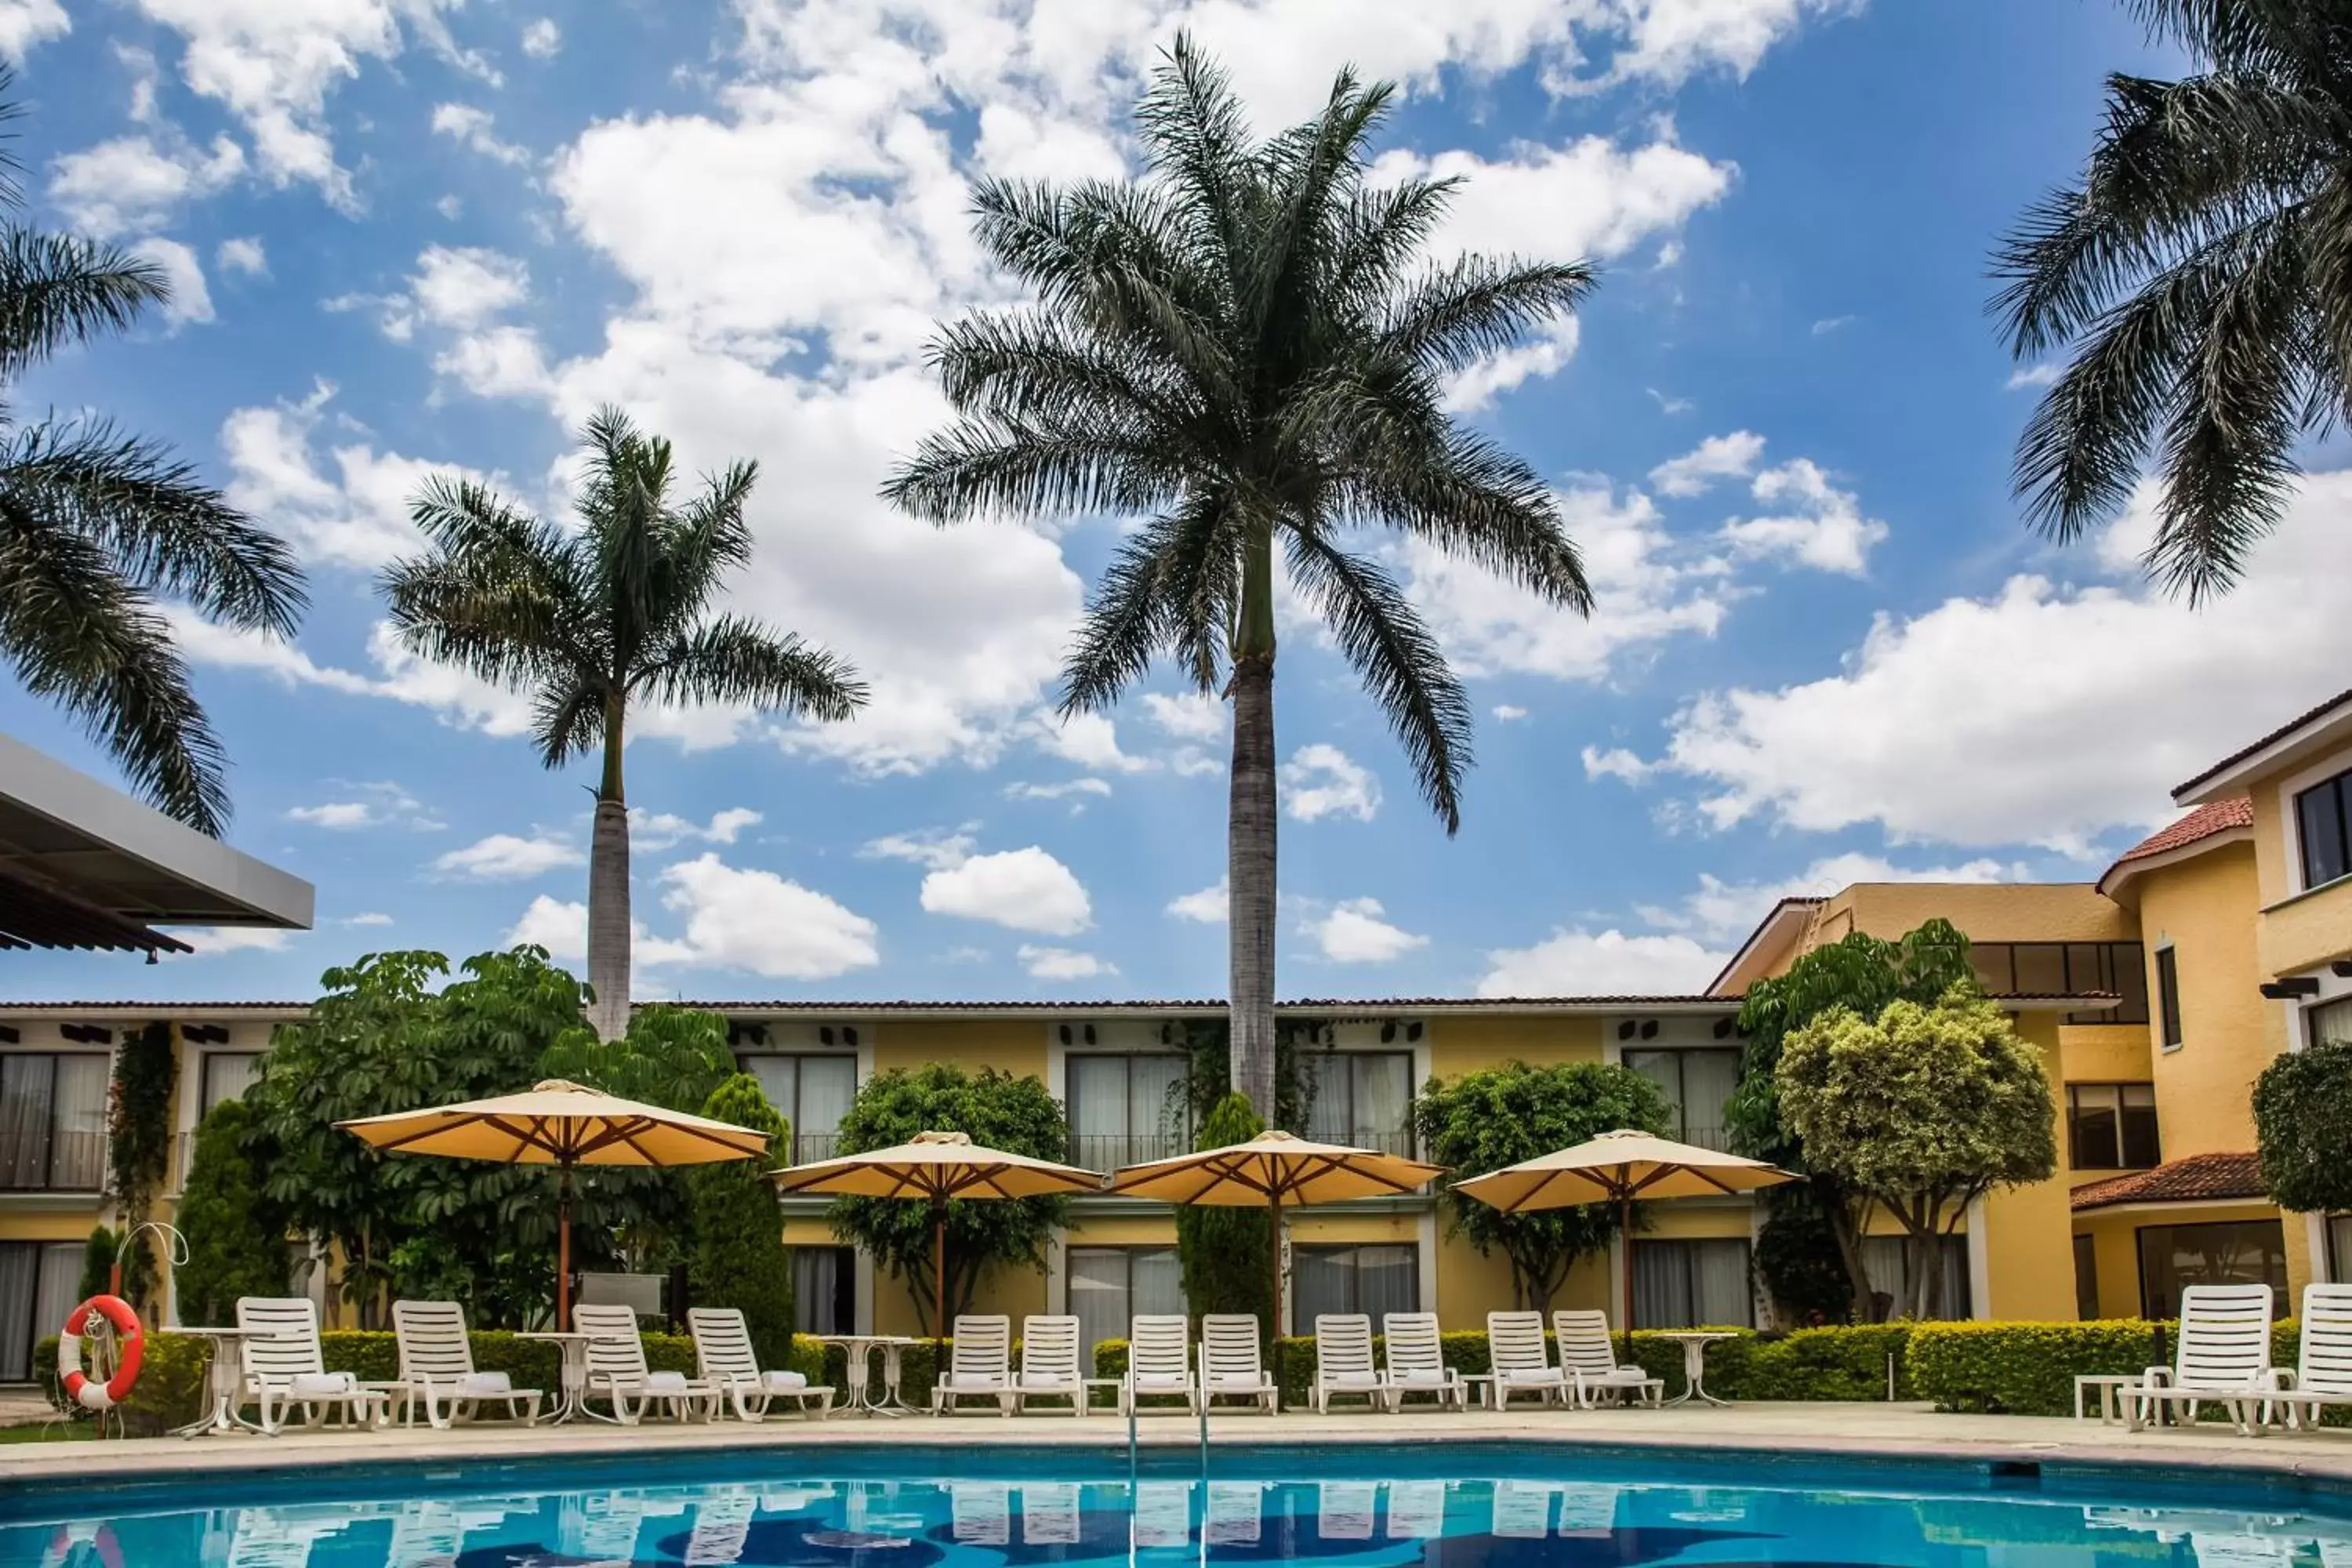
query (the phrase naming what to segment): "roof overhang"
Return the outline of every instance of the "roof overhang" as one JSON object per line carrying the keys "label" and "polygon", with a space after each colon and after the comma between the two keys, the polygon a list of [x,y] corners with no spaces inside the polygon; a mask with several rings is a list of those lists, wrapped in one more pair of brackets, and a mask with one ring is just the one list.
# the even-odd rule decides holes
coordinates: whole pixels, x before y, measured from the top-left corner
{"label": "roof overhang", "polygon": [[2162,852],[2118,860],[2103,874],[2095,888],[2100,894],[2118,903],[2129,881],[2138,875],[2182,863],[2232,844],[2252,843],[2252,829],[2248,826],[2228,828]]}
{"label": "roof overhang", "polygon": [[1820,897],[1802,896],[1784,898],[1768,913],[1706,988],[1709,994],[1738,1002],[1753,981],[1771,970],[1800,940],[1818,908],[1827,900]]}
{"label": "roof overhang", "polygon": [[2352,742],[2352,691],[2346,691],[2312,710],[2174,789],[2172,798],[2182,805],[2199,805],[2245,792],[2253,780],[2285,770],[2312,756]]}
{"label": "roof overhang", "polygon": [[314,890],[310,883],[220,843],[5,734],[0,734],[0,946],[184,952],[186,945],[152,928],[159,925],[309,929],[314,917]]}

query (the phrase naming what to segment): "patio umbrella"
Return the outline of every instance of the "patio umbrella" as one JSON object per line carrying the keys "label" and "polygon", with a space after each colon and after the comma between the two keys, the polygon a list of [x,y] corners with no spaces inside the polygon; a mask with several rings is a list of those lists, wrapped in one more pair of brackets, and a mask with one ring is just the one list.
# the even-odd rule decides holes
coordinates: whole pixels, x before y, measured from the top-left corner
{"label": "patio umbrella", "polygon": [[1125,1196],[1184,1205],[1267,1207],[1271,1215],[1273,1304],[1277,1334],[1283,1315],[1279,1220],[1284,1207],[1408,1194],[1443,1173],[1442,1167],[1372,1150],[1310,1142],[1287,1131],[1272,1129],[1243,1143],[1173,1156],[1125,1168],[1113,1175],[1109,1191]]}
{"label": "patio umbrella", "polygon": [[557,1329],[569,1328],[569,1239],[572,1172],[578,1164],[661,1167],[713,1163],[761,1156],[769,1147],[765,1132],[603,1094],[569,1081],[551,1079],[522,1093],[335,1123],[384,1152],[416,1153],[515,1163],[554,1164],[560,1168]]}
{"label": "patio umbrella", "polygon": [[1638,1199],[1737,1194],[1801,1178],[1763,1162],[1663,1139],[1636,1130],[1616,1130],[1569,1148],[1456,1184],[1454,1190],[1512,1215],[1609,1201],[1617,1204],[1628,1247],[1624,1272],[1622,1325],[1630,1362],[1633,1287],[1631,1250],[1632,1205]]}
{"label": "patio umbrella", "polygon": [[1100,1173],[977,1144],[962,1131],[924,1131],[908,1143],[785,1168],[770,1173],[781,1194],[928,1199],[933,1217],[935,1298],[940,1337],[944,1337],[948,1318],[944,1282],[944,1231],[947,1203],[951,1199],[1015,1199],[1100,1190],[1105,1179]]}

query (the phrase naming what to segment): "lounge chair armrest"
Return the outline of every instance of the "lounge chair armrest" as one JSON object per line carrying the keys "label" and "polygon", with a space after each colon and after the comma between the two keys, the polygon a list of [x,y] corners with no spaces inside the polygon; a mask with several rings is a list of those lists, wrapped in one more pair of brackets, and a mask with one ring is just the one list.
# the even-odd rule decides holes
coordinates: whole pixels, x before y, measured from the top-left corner
{"label": "lounge chair armrest", "polygon": [[2288,1390],[2294,1387],[2297,1374],[2294,1369],[2274,1367],[2267,1370],[2263,1385],[2273,1390]]}
{"label": "lounge chair armrest", "polygon": [[2170,1372],[2168,1368],[2158,1366],[2151,1366],[2145,1369],[2141,1375],[2143,1384],[2149,1387],[2163,1386],[2170,1383]]}

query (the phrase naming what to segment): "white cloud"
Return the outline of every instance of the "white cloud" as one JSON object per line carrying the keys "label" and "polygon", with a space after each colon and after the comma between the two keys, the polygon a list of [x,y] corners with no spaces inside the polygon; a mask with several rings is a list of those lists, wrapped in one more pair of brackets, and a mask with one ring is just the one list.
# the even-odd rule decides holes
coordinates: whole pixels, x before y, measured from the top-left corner
{"label": "white cloud", "polygon": [[211,957],[243,952],[276,952],[284,950],[295,937],[303,933],[276,929],[247,927],[218,927],[211,928],[162,928],[195,950],[190,954],[163,954],[163,959]]}
{"label": "white cloud", "polygon": [[504,833],[488,836],[469,846],[443,854],[433,862],[433,869],[443,876],[473,880],[503,880],[530,879],[558,868],[586,864],[586,855],[567,841],[543,835],[528,837]]}
{"label": "white cloud", "polygon": [[530,149],[499,140],[494,132],[495,118],[491,112],[470,105],[446,101],[435,107],[430,121],[432,132],[452,138],[475,153],[509,166],[527,166],[534,161]]}
{"label": "white cloud", "polygon": [[1523,721],[1529,716],[1529,710],[1523,707],[1511,704],[1496,704],[1490,710],[1493,717],[1499,721],[1509,722]]}
{"label": "white cloud", "polygon": [[1721,533],[1738,555],[1778,558],[1824,571],[1859,576],[1865,572],[1869,552],[1888,535],[1886,523],[1862,515],[1856,495],[1832,487],[1823,471],[1808,459],[1799,458],[1758,474],[1751,488],[1754,499],[1762,504],[1787,509],[1777,514],[1734,520],[1726,523]]}
{"label": "white cloud", "polygon": [[1815,320],[1810,327],[1811,336],[1823,336],[1832,334],[1853,323],[1858,318],[1852,314],[1843,314],[1837,316]]}
{"label": "white cloud", "polygon": [[374,825],[376,820],[373,805],[368,802],[348,801],[326,803],[318,805],[290,808],[286,814],[289,820],[331,830],[352,830]]}
{"label": "white cloud", "polygon": [[266,252],[261,239],[257,237],[238,237],[223,240],[216,248],[215,261],[216,268],[225,274],[233,272],[251,277],[268,277],[268,268]]}
{"label": "white cloud", "polygon": [[1654,771],[1654,767],[1629,750],[1622,747],[1603,750],[1587,744],[1581,750],[1581,761],[1588,780],[1612,776],[1628,784],[1640,784]]}
{"label": "white cloud", "polygon": [[663,908],[684,918],[683,936],[674,942],[652,945],[644,962],[742,971],[765,977],[805,981],[828,979],[879,963],[878,927],[835,900],[767,870],[731,868],[710,851],[668,868],[661,875]]}
{"label": "white cloud", "polygon": [[1704,439],[1695,450],[1663,463],[1650,470],[1650,481],[1661,494],[1685,499],[1703,493],[1719,480],[1751,477],[1766,446],[1765,437],[1753,432],[1742,430]]}
{"label": "white cloud", "polygon": [[1119,973],[1116,965],[1094,954],[1058,947],[1023,944],[1016,952],[1031,978],[1060,982],[1098,978]]}
{"label": "white cloud", "polygon": [[338,923],[352,927],[386,927],[394,923],[394,917],[387,913],[377,911],[367,911],[343,919]]}
{"label": "white cloud", "polygon": [[1165,907],[1165,913],[1179,919],[1203,924],[1223,924],[1228,921],[1230,898],[1228,879],[1222,878],[1215,885],[1171,900]]}
{"label": "white cloud", "polygon": [[1299,822],[1314,822],[1330,816],[1369,822],[1375,816],[1382,795],[1376,777],[1339,748],[1322,742],[1300,747],[1279,771],[1285,813]]}
{"label": "white cloud", "polygon": [[1704,814],[1718,826],[1759,816],[1811,832],[1874,823],[1893,837],[1983,847],[2029,843],[2084,853],[2103,832],[2151,826],[2169,818],[2168,787],[2336,689],[2352,661],[2352,578],[2341,569],[2342,517],[2352,513],[2352,471],[2309,475],[2236,591],[2196,611],[2141,581],[2135,563],[2153,532],[2153,498],[2146,494],[2098,540],[2091,568],[2121,580],[2077,587],[2023,574],[1984,598],[1955,597],[1909,619],[1882,613],[1836,674],[1774,689],[1732,689],[1702,694],[1674,718],[1664,765],[1702,782]]}
{"label": "white cloud", "polygon": [[165,321],[175,327],[182,324],[211,322],[215,317],[202,266],[193,249],[183,243],[161,237],[148,237],[131,247],[131,252],[156,266],[163,274],[170,293],[162,309]]}
{"label": "white cloud", "polygon": [[1613,928],[1597,933],[1577,929],[1555,931],[1549,938],[1528,948],[1496,950],[1486,953],[1488,968],[1477,985],[1478,995],[1490,998],[1593,995],[1675,995],[1698,994],[1728,960],[1728,952],[1710,950],[1688,935],[1629,935]]}
{"label": "white cloud", "polygon": [[557,961],[578,962],[585,957],[587,912],[584,902],[562,900],[541,894],[536,896],[504,938],[504,946],[533,945],[546,950]]}
{"label": "white cloud", "polygon": [[537,59],[551,58],[561,50],[562,40],[560,26],[551,17],[539,17],[526,25],[520,35],[520,47],[528,57]]}
{"label": "white cloud", "polygon": [[1082,809],[1083,804],[1076,796],[1108,797],[1113,794],[1113,787],[1107,780],[1092,777],[1082,777],[1050,784],[1019,781],[1007,785],[1003,793],[1007,798],[1050,801],[1072,800],[1074,809]]}
{"label": "white cloud", "polygon": [[1080,713],[1064,717],[1043,710],[1034,716],[1032,731],[1039,745],[1048,752],[1093,772],[1139,773],[1154,766],[1149,759],[1132,755],[1121,750],[1113,721],[1106,714]]}
{"label": "white cloud", "polygon": [[1021,849],[971,857],[951,867],[932,870],[923,878],[920,904],[926,911],[989,921],[1015,930],[1066,936],[1084,931],[1092,924],[1091,902],[1084,887],[1067,867],[1040,847],[1031,846]]}
{"label": "white cloud", "polygon": [[169,226],[184,204],[223,189],[245,172],[244,154],[236,143],[221,137],[207,150],[200,150],[170,134],[142,134],[119,138],[60,157],[54,162],[47,194],[78,232],[103,240],[150,233]]}
{"label": "white cloud", "polygon": [[1866,0],[1615,0],[1600,7],[1612,30],[1622,33],[1626,44],[1599,76],[1553,83],[1560,90],[1591,90],[1629,80],[1645,80],[1663,87],[1675,87],[1696,75],[1720,70],[1744,80],[1772,46],[1795,31],[1808,16],[1834,16],[1861,10]]}
{"label": "white cloud", "polygon": [[1298,932],[1314,941],[1322,958],[1334,963],[1387,963],[1428,944],[1428,937],[1404,931],[1383,919],[1385,911],[1380,901],[1370,897],[1340,901],[1324,914],[1303,921]]}
{"label": "white cloud", "polygon": [[20,63],[34,47],[47,39],[67,35],[71,29],[71,20],[58,0],[0,0],[0,54]]}
{"label": "white cloud", "polygon": [[971,858],[977,844],[970,830],[926,829],[884,836],[869,841],[859,850],[860,858],[906,860],[936,871],[952,869]]}
{"label": "white cloud", "polygon": [[1579,322],[1571,319],[1553,323],[1544,333],[1475,363],[1449,379],[1444,389],[1444,405],[1450,413],[1474,413],[1489,407],[1500,395],[1514,390],[1529,379],[1547,378],[1558,373],[1573,358],[1580,341]]}
{"label": "white cloud", "polygon": [[746,807],[725,808],[715,813],[706,825],[670,814],[647,812],[640,807],[631,807],[629,813],[632,849],[660,850],[688,840],[709,844],[735,845],[742,830],[763,821],[762,814]]}
{"label": "white cloud", "polygon": [[427,479],[440,474],[490,482],[493,478],[451,465],[377,450],[365,440],[347,440],[329,451],[324,469],[312,447],[336,389],[322,381],[300,402],[235,409],[224,423],[219,439],[232,471],[228,500],[292,542],[307,562],[373,570],[423,544],[408,518],[408,504]]}
{"label": "white cloud", "polygon": [[475,327],[527,300],[528,271],[522,261],[488,248],[433,246],[419,254],[416,272],[411,276],[411,297],[424,318],[437,324],[460,328]]}
{"label": "white cloud", "polygon": [[1824,897],[1861,882],[1989,883],[2027,879],[2032,868],[1982,858],[1957,864],[1924,867],[1901,867],[1880,856],[1859,852],[1847,852],[1816,860],[1797,875],[1779,881],[1728,883],[1709,873],[1700,874],[1699,887],[1673,906],[1643,906],[1638,912],[1652,924],[1665,930],[1689,932],[1710,943],[1736,946],[1774,906],[1790,897]]}
{"label": "white cloud", "polygon": [[1226,702],[1214,696],[1195,691],[1174,694],[1143,693],[1140,700],[1149,721],[1163,731],[1179,739],[1202,742],[1222,742],[1228,737],[1230,716]]}
{"label": "white cloud", "polygon": [[1647,393],[1658,405],[1663,415],[1672,417],[1695,411],[1697,405],[1695,400],[1686,396],[1667,395],[1655,388],[1644,388]]}
{"label": "white cloud", "polygon": [[2053,384],[2064,372],[2065,366],[2058,362],[2053,361],[2013,371],[2005,383],[2006,390],[2013,391],[2029,388],[2042,388]]}
{"label": "white cloud", "polygon": [[433,816],[423,803],[395,783],[381,782],[348,785],[343,798],[288,809],[287,819],[331,831],[350,831],[385,826],[399,826],[417,830],[438,830],[446,825]]}

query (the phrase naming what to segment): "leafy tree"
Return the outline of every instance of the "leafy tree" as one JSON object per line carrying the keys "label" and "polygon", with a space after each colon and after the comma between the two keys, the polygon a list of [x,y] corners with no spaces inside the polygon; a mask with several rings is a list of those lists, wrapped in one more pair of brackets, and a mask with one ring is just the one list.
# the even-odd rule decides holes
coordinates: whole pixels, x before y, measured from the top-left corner
{"label": "leafy tree", "polygon": [[1998,1187],[2045,1180],[2056,1171],[2055,1116],[2051,1088],[2038,1051],[2021,1038],[2000,1007],[1964,989],[1931,1006],[1897,999],[1871,1019],[1840,1007],[1788,1036],[1778,1071],[1781,1114],[1804,1143],[1811,1163],[1894,1215],[1906,1232],[1913,1294],[1906,1315],[1927,1318],[1937,1295],[1943,1239],[1957,1229],[1970,1202]]}
{"label": "leafy tree", "polygon": [[[553,1180],[547,1168],[419,1156],[383,1155],[333,1126],[338,1121],[515,1091],[535,1081],[539,1059],[563,1030],[578,1027],[583,987],[538,949],[527,947],[468,959],[458,980],[436,993],[431,985],[447,973],[447,960],[429,951],[372,954],[322,976],[327,991],[300,1023],[280,1026],[247,1098],[269,1152],[265,1191],[298,1229],[336,1242],[342,1259],[341,1293],[373,1324],[386,1292],[462,1276],[484,1322],[518,1322],[535,1316],[551,1293],[555,1211]],[[600,1239],[593,1230],[586,1240],[592,1258]]]}
{"label": "leafy tree", "polygon": [[2277,1056],[2257,1079],[2252,1097],[2265,1192],[2284,1209],[2305,1212],[2329,1212],[2352,1208],[2352,1042],[2332,1041]]}
{"label": "leafy tree", "polygon": [[1655,1083],[1622,1067],[1587,1063],[1534,1067],[1516,1060],[1445,1081],[1432,1080],[1415,1102],[1414,1114],[1423,1157],[1450,1168],[1442,1183],[1446,1190],[1452,1233],[1465,1237],[1484,1255],[1500,1250],[1510,1263],[1515,1297],[1521,1309],[1546,1310],[1577,1260],[1606,1250],[1620,1226],[1614,1205],[1603,1204],[1513,1215],[1452,1192],[1454,1183],[1580,1143],[1606,1131],[1627,1127],[1663,1134],[1671,1122],[1671,1107]]}
{"label": "leafy tree", "polygon": [[[969,1309],[980,1279],[993,1268],[1015,1264],[1043,1270],[1045,1246],[1066,1212],[1066,1200],[1057,1196],[1013,1200],[951,1201],[945,1205],[945,1275],[949,1311],[939,1313],[935,1298],[933,1213],[921,1202],[870,1197],[837,1197],[827,1211],[835,1233],[866,1250],[886,1268],[905,1278],[925,1331]],[[913,1068],[890,1068],[866,1080],[839,1126],[837,1150],[843,1155],[897,1146],[925,1131],[962,1131],[976,1144],[1059,1163],[1068,1156],[1068,1129],[1062,1106],[1035,1077],[1017,1077],[991,1067],[974,1074],[952,1064],[930,1063]]]}
{"label": "leafy tree", "polygon": [[599,749],[603,758],[592,837],[587,956],[594,1026],[602,1038],[619,1037],[628,1018],[631,929],[628,824],[622,773],[627,714],[631,702],[748,704],[773,713],[831,721],[848,720],[866,701],[866,689],[844,660],[745,616],[713,613],[710,603],[729,574],[749,563],[755,541],[743,512],[758,470],[745,460],[711,478],[681,507],[671,494],[677,477],[670,443],[641,433],[619,411],[606,407],[582,432],[587,459],[577,493],[578,528],[568,530],[528,515],[476,481],[434,479],[412,503],[412,517],[431,544],[427,553],[393,563],[380,578],[393,625],[406,648],[534,698],[533,738],[543,764],[552,770]]}
{"label": "leafy tree", "polygon": [[1802,1141],[1780,1116],[1777,1071],[1787,1036],[1836,1008],[1872,1019],[1895,999],[1931,1005],[1957,987],[1975,987],[1967,937],[1949,922],[1937,918],[1892,942],[1857,931],[1798,957],[1784,974],[1754,983],[1743,1001],[1737,1023],[1745,1039],[1740,1083],[1727,1109],[1727,1121],[1737,1152],[1811,1175],[1808,1184],[1767,1192],[1768,1216],[1759,1248],[1759,1267],[1777,1302],[1803,1316],[1819,1305],[1819,1281],[1827,1263],[1820,1246],[1825,1235],[1848,1281],[1850,1316],[1864,1322],[1874,1316],[1871,1289],[1863,1263],[1864,1200],[1847,1192],[1834,1175],[1809,1163]]}
{"label": "leafy tree", "polygon": [[1388,719],[1433,811],[1454,832],[1470,752],[1472,709],[1435,637],[1378,554],[1348,549],[1354,530],[1385,527],[1496,572],[1549,605],[1585,614],[1591,594],[1549,487],[1528,464],[1448,413],[1448,378],[1570,313],[1595,279],[1587,263],[1420,259],[1456,191],[1455,180],[1369,181],[1368,151],[1389,110],[1393,89],[1340,73],[1319,116],[1256,143],[1227,78],[1181,37],[1136,112],[1147,178],[1060,186],[990,179],[974,189],[979,244],[1005,272],[1035,290],[1030,306],[964,315],[939,331],[931,355],[960,418],[893,474],[885,494],[911,513],[946,524],[992,515],[1059,519],[1101,511],[1146,514],[1108,567],[1066,670],[1063,714],[1105,710],[1165,654],[1199,691],[1230,693],[1233,707],[1229,862],[1233,1083],[1264,1116],[1276,1114],[1276,754],[1274,728],[1276,555]]}
{"label": "leafy tree", "polygon": [[281,1207],[269,1199],[252,1146],[257,1135],[254,1111],[241,1100],[224,1100],[208,1112],[197,1129],[190,1170],[175,1217],[188,1245],[188,1261],[173,1272],[179,1316],[183,1322],[208,1324],[230,1322],[238,1296],[285,1296],[289,1279],[288,1228]]}
{"label": "leafy tree", "polygon": [[762,1367],[788,1367],[793,1328],[793,1279],[790,1256],[783,1245],[777,1196],[766,1173],[789,1162],[789,1127],[764,1096],[755,1077],[739,1073],[722,1082],[700,1110],[707,1117],[770,1133],[768,1158],[698,1166],[688,1173],[692,1200],[694,1248],[689,1266],[692,1296],[697,1304],[740,1309]]}
{"label": "leafy tree", "polygon": [[[159,601],[172,601],[234,629],[291,636],[306,603],[299,574],[289,547],[234,508],[164,446],[130,435],[99,416],[20,424],[0,402],[0,652],[28,692],[60,703],[115,758],[140,795],[195,829],[217,837],[229,818],[225,752],[196,697]],[[168,303],[171,287],[158,264],[115,247],[23,225],[22,163],[0,151],[0,395],[51,357],[130,329],[149,307]],[[0,67],[0,121],[16,117],[14,72]]]}
{"label": "leafy tree", "polygon": [[179,1070],[172,1025],[157,1022],[126,1033],[113,1062],[108,1113],[110,1192],[123,1220],[127,1251],[121,1259],[125,1299],[142,1312],[155,1306],[154,1290],[158,1277],[149,1233],[129,1235],[148,1219],[169,1174],[172,1101]]}
{"label": "leafy tree", "polygon": [[2131,0],[2154,42],[2186,54],[2194,72],[2177,80],[2111,75],[2100,126],[2083,177],[2030,207],[1998,252],[1996,307],[2020,363],[2072,353],[2020,437],[2015,472],[2035,525],[2063,543],[2125,506],[2151,456],[2162,471],[2155,537],[2145,560],[2160,583],[2195,602],[2231,587],[2253,546],[2275,526],[2293,488],[2297,444],[2326,435],[2352,411],[2345,368],[2352,362],[2352,56],[2338,0]]}
{"label": "leafy tree", "polygon": [[[1174,1210],[1181,1275],[1188,1310],[1195,1319],[1209,1313],[1249,1313],[1259,1320],[1267,1342],[1272,1343],[1275,1308],[1269,1248],[1273,1246],[1270,1212],[1257,1208],[1186,1205]],[[1246,1142],[1266,1130],[1244,1096],[1231,1091],[1203,1119],[1194,1144],[1197,1149],[1213,1149]]]}

